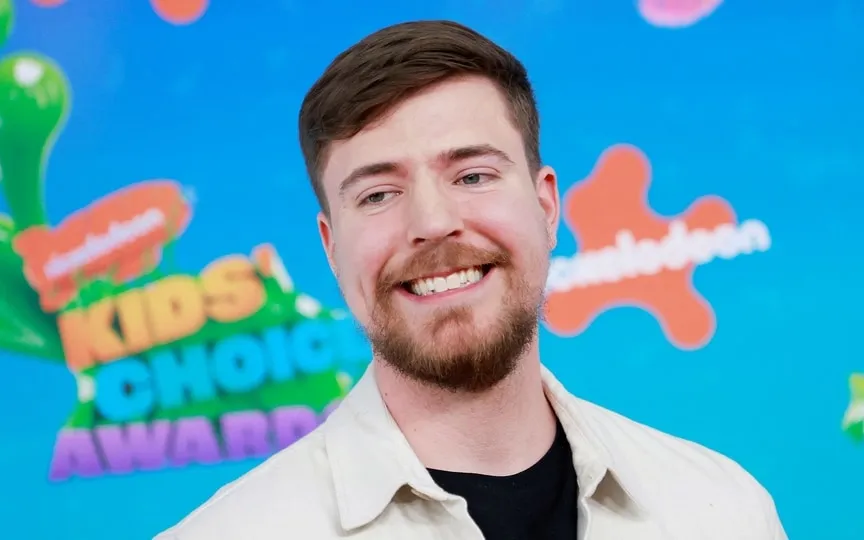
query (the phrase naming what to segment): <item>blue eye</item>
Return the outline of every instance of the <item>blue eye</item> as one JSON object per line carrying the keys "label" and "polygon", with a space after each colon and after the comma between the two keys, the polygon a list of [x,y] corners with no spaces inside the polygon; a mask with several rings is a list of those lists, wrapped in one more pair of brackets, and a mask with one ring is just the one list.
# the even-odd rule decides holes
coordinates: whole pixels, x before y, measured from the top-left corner
{"label": "blue eye", "polygon": [[377,192],[367,196],[363,200],[364,203],[372,204],[376,204],[385,201],[386,192]]}
{"label": "blue eye", "polygon": [[479,173],[471,173],[460,178],[460,180],[463,184],[470,185],[475,185],[480,183],[483,179],[483,175]]}
{"label": "blue eye", "polygon": [[368,194],[359,200],[359,206],[373,206],[381,204],[385,202],[392,196],[396,195],[398,192],[390,191],[381,191]]}

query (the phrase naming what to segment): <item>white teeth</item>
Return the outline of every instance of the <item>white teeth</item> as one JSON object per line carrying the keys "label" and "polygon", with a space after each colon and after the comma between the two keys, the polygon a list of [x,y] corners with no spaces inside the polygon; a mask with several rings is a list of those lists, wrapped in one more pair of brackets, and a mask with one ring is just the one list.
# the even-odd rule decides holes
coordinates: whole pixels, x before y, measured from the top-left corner
{"label": "white teeth", "polygon": [[434,280],[434,291],[438,292],[442,292],[448,290],[447,282],[446,278],[440,277],[436,277]]}
{"label": "white teeth", "polygon": [[460,286],[462,282],[460,274],[458,273],[449,275],[446,279],[446,285],[448,289],[454,289]]}
{"label": "white teeth", "polygon": [[413,293],[419,296],[423,296],[460,288],[478,282],[483,276],[483,272],[478,268],[471,268],[455,272],[445,277],[423,278],[411,282],[410,288]]}

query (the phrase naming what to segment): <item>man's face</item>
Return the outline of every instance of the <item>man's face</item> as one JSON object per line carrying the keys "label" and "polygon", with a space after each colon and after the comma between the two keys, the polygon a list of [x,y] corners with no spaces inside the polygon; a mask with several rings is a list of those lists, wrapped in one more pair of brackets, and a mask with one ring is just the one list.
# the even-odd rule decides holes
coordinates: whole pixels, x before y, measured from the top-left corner
{"label": "man's face", "polygon": [[532,176],[523,148],[522,136],[512,124],[506,103],[493,83],[481,78],[461,78],[441,83],[396,106],[387,116],[349,140],[333,143],[321,177],[332,215],[319,215],[319,229],[328,257],[350,309],[365,330],[378,357],[404,375],[447,390],[477,392],[491,388],[512,372],[523,353],[535,338],[548,268],[549,251],[554,247],[559,208],[556,176],[549,167]]}

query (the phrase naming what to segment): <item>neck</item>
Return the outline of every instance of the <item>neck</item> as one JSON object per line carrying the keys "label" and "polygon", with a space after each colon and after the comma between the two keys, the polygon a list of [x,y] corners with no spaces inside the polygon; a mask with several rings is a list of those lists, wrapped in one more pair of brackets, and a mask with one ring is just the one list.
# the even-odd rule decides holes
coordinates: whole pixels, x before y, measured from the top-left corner
{"label": "neck", "polygon": [[546,399],[542,383],[538,348],[536,338],[514,373],[491,390],[478,394],[455,394],[412,381],[397,373],[384,362],[376,359],[374,366],[377,384],[385,404],[417,456],[426,468],[500,476],[516,474],[536,463],[552,445],[556,429],[555,415]]}

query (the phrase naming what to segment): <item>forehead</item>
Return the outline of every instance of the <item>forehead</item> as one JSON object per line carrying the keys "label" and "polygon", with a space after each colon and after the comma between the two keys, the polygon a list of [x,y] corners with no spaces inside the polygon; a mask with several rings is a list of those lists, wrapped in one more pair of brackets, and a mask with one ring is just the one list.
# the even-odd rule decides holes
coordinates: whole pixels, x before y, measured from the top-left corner
{"label": "forehead", "polygon": [[429,88],[396,106],[381,120],[371,125],[350,139],[333,143],[321,177],[329,198],[338,188],[338,184],[357,167],[380,162],[396,162],[417,165],[430,162],[442,152],[459,147],[477,145],[491,145],[505,152],[515,161],[524,159],[521,135],[513,124],[506,101],[494,84],[486,79],[472,77],[447,81]]}

